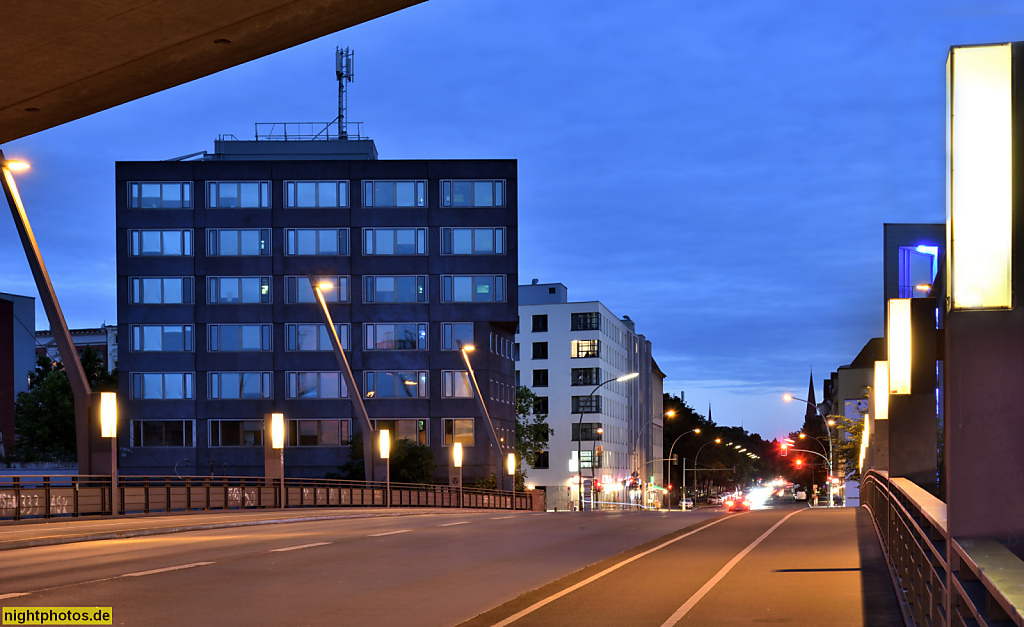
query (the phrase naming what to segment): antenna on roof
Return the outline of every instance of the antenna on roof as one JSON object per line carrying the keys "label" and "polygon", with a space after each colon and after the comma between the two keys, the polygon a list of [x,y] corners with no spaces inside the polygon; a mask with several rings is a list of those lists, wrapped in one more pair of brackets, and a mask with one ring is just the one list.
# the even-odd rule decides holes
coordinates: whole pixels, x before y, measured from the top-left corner
{"label": "antenna on roof", "polygon": [[336,50],[336,73],[339,86],[338,121],[338,127],[339,139],[348,139],[348,132],[347,111],[348,107],[346,83],[351,83],[354,78],[353,62],[354,58],[354,52],[347,47],[343,49],[339,47]]}

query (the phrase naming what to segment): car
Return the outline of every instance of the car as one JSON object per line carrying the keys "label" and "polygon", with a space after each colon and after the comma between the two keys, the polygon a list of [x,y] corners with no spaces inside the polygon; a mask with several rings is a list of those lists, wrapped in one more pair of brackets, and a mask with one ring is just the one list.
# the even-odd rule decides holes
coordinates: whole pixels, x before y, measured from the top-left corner
{"label": "car", "polygon": [[723,504],[730,512],[735,511],[750,511],[750,501],[742,496],[732,496],[724,500]]}
{"label": "car", "polygon": [[715,505],[719,505],[722,503],[723,499],[720,495],[712,495],[709,499],[709,503]]}
{"label": "car", "polygon": [[683,500],[683,504],[686,510],[687,509],[693,509],[694,505],[694,501],[689,498],[687,498]]}

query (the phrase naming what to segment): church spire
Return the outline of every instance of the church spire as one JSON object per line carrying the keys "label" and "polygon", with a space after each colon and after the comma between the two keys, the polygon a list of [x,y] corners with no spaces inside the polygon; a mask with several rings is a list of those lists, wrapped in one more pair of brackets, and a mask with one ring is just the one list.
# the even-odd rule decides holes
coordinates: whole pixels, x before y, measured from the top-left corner
{"label": "church spire", "polygon": [[810,374],[809,385],[807,396],[808,403],[806,408],[805,417],[805,424],[815,424],[817,420],[817,407],[814,388],[813,377],[813,369]]}

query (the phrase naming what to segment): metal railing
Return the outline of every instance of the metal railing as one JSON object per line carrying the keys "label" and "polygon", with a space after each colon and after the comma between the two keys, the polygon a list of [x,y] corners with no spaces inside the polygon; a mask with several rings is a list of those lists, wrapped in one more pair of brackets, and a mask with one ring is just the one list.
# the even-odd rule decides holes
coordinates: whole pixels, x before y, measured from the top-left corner
{"label": "metal railing", "polygon": [[[121,476],[118,485],[118,512],[122,514],[141,514],[221,510],[327,507],[412,507],[496,509],[533,509],[532,494],[520,492],[509,492],[437,485],[391,483],[389,492],[384,483],[323,479],[286,478],[283,493],[279,480],[259,477],[209,477]],[[110,515],[112,510],[110,476],[52,475],[40,476],[24,475],[20,476],[0,476],[0,520],[13,520]]]}
{"label": "metal railing", "polygon": [[1003,545],[991,540],[952,540],[947,531],[946,504],[905,478],[889,478],[886,472],[872,470],[865,473],[861,483],[861,503],[870,511],[888,563],[906,625],[978,625],[982,626],[1009,625],[1024,626],[1021,610],[1024,606],[1024,562]]}

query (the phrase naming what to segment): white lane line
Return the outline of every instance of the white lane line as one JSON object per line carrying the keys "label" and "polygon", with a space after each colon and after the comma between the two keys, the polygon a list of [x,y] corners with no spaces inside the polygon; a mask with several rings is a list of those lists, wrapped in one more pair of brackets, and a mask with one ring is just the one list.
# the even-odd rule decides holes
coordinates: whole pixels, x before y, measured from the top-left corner
{"label": "white lane line", "polygon": [[330,544],[330,542],[318,542],[309,544],[280,548],[271,550],[271,552],[284,552],[314,547],[326,545]]}
{"label": "white lane line", "polygon": [[135,577],[185,569],[207,565],[214,564],[214,562],[197,562],[188,564],[175,566],[152,570],[126,574],[121,575],[121,577]]}
{"label": "white lane line", "polygon": [[411,531],[410,529],[402,529],[404,530],[399,530],[375,534],[371,534],[367,537],[380,537],[398,534],[405,533]]}
{"label": "white lane line", "polygon": [[8,594],[4,594],[0,595],[0,600],[5,599],[18,597],[25,596],[29,595],[31,593],[6,593]]}
{"label": "white lane line", "polygon": [[506,519],[513,518],[513,516],[505,516],[503,517],[492,517],[491,520],[501,520]]}
{"label": "white lane line", "polygon": [[469,524],[469,521],[461,521],[459,522],[455,522],[439,525],[439,527],[447,527],[459,525]]}
{"label": "white lane line", "polygon": [[610,573],[639,559],[710,527],[732,517],[724,516],[702,527],[677,537],[623,561],[549,597],[548,597],[493,625],[493,627],[503,627],[512,623],[542,607],[585,586]]}
{"label": "white lane line", "polygon": [[776,523],[728,562],[725,566],[663,623],[661,627],[674,626],[742,559],[787,520],[794,515],[807,510],[797,510],[787,515]]}

